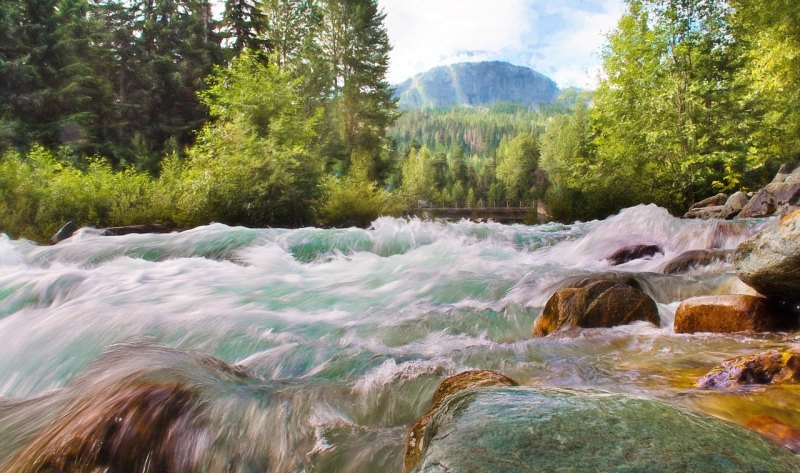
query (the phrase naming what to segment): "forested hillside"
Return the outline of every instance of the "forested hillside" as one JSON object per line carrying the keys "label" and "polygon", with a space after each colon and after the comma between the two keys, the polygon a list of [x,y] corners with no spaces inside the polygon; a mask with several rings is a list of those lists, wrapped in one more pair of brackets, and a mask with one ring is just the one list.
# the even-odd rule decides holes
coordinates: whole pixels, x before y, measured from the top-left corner
{"label": "forested hillside", "polygon": [[[800,152],[800,4],[787,0],[626,0],[627,9],[603,49],[604,73],[597,89],[585,95],[569,90],[551,105],[530,107],[524,101],[458,108],[446,107],[399,111],[386,77],[391,45],[376,0],[228,0],[215,8],[209,0],[21,0],[0,6],[0,232],[46,240],[65,221],[97,226],[156,222],[181,228],[214,221],[252,226],[367,225],[378,215],[399,213],[423,199],[457,203],[544,199],[561,220],[597,218],[639,202],[653,202],[680,213],[691,202],[718,191],[754,188],[768,179],[782,162],[797,162]],[[489,97],[491,90],[475,90],[476,97]]]}

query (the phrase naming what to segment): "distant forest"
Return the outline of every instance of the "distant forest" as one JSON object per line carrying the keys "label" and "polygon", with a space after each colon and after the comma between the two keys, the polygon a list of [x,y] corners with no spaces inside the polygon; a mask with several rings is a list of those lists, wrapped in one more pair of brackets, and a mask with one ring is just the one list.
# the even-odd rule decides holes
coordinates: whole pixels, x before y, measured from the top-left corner
{"label": "distant forest", "polygon": [[183,228],[213,221],[247,226],[367,225],[379,215],[398,215],[421,201],[439,201],[457,205],[510,200],[547,202],[558,220],[595,219],[640,202],[654,202],[679,213],[691,202],[716,192],[752,188],[764,183],[782,162],[797,162],[800,151],[800,4],[792,0],[628,0],[626,12],[603,48],[604,76],[596,91],[568,91],[558,102],[531,109],[503,103],[487,108],[426,109],[398,112],[386,76],[390,47],[382,13],[374,0],[228,0],[219,6],[207,0],[22,0],[0,4],[0,232],[44,241],[64,222],[96,226],[157,222]]}

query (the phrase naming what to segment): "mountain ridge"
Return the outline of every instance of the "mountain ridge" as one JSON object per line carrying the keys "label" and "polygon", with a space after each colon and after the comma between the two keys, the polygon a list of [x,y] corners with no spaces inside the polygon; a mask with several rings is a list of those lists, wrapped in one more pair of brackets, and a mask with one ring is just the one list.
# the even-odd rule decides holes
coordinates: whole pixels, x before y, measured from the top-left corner
{"label": "mountain ridge", "polygon": [[460,63],[436,67],[427,71],[417,74],[396,86],[395,96],[398,100],[398,108],[405,109],[461,106],[486,106],[501,102],[508,102],[528,107],[532,107],[552,103],[558,96],[560,91],[554,80],[530,68],[501,61],[485,61]]}

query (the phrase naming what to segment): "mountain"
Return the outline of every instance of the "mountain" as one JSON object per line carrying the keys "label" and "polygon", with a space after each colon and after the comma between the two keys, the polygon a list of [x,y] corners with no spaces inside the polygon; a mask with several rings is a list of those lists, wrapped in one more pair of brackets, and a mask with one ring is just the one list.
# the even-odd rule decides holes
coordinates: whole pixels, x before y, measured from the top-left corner
{"label": "mountain", "polygon": [[397,86],[395,95],[399,100],[398,104],[401,109],[436,107],[469,106],[484,106],[499,102],[509,102],[528,107],[532,107],[553,102],[559,94],[559,90],[555,82],[546,76],[529,68],[498,61],[484,62],[462,63],[438,67],[416,75]]}

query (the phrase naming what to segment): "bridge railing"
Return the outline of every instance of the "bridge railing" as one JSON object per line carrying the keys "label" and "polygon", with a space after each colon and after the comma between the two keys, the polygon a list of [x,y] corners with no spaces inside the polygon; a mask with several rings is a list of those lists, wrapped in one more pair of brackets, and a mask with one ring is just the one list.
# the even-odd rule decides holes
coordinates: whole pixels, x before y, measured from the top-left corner
{"label": "bridge railing", "polygon": [[463,202],[461,203],[456,202],[452,203],[420,201],[411,206],[411,210],[428,210],[432,211],[443,210],[470,210],[519,209],[534,210],[538,208],[538,201],[487,201],[485,202],[481,200],[476,203]]}

